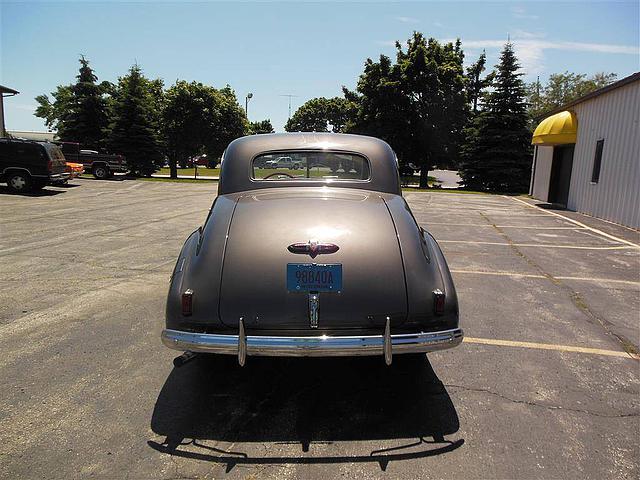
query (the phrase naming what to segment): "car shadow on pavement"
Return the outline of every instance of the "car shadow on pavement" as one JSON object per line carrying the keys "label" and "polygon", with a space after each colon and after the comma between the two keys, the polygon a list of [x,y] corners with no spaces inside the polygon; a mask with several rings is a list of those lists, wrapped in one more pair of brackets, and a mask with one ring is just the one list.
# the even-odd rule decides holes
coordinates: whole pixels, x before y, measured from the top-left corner
{"label": "car shadow on pavement", "polygon": [[8,187],[0,185],[0,195],[4,194],[8,195],[12,195],[30,197],[41,197],[54,196],[59,194],[64,193],[64,190],[53,190],[46,188],[39,190],[34,190],[21,193],[17,193],[10,190]]}
{"label": "car shadow on pavement", "polygon": [[[239,464],[297,464],[357,462],[378,462],[383,470],[390,461],[427,457],[451,451],[461,446],[465,440],[445,441],[445,436],[459,431],[459,418],[450,397],[425,356],[417,357],[395,356],[392,367],[386,367],[382,359],[377,357],[322,359],[298,359],[248,357],[246,367],[240,368],[233,357],[201,356],[182,367],[173,369],[157,398],[151,422],[152,432],[167,438],[161,443],[149,440],[148,444],[156,450],[173,455],[227,464],[227,471]],[[266,456],[253,457],[241,451],[244,443],[249,448],[256,443],[300,444],[303,452],[308,452],[312,444],[345,441],[378,441],[399,440],[399,446],[375,449],[362,455],[336,456]],[[233,443],[233,452],[207,445],[205,441]]]}

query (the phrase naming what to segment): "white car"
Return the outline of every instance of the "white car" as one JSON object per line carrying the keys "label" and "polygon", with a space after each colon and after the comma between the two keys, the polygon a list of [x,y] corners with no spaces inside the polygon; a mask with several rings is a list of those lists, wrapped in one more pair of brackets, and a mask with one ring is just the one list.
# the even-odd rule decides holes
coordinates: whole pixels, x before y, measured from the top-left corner
{"label": "white car", "polygon": [[286,156],[282,156],[272,160],[268,160],[264,163],[266,168],[286,168],[296,170],[301,168],[301,162],[294,160],[290,157]]}

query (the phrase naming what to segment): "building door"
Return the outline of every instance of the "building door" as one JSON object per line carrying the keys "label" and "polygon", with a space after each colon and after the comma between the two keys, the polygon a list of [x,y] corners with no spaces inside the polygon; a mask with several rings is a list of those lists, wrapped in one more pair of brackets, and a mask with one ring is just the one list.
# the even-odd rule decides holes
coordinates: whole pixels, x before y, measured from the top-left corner
{"label": "building door", "polygon": [[566,207],[568,200],[572,168],[574,149],[575,145],[554,146],[549,189],[548,202],[565,206]]}

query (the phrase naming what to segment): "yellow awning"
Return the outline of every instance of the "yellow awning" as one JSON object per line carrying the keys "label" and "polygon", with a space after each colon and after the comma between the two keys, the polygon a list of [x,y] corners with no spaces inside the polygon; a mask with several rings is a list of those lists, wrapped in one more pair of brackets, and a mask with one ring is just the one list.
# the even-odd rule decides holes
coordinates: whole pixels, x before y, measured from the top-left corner
{"label": "yellow awning", "polygon": [[562,111],[543,120],[535,129],[532,140],[532,144],[537,145],[555,145],[576,143],[577,131],[577,118],[573,112],[566,111]]}

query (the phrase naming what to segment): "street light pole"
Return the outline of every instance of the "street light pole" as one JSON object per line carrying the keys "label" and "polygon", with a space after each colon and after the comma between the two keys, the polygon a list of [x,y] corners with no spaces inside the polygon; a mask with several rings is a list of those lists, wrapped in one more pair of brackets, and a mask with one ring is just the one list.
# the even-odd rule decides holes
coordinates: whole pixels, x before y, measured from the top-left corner
{"label": "street light pole", "polygon": [[248,102],[253,96],[253,94],[251,92],[247,94],[245,98],[245,114],[247,117],[248,119]]}

